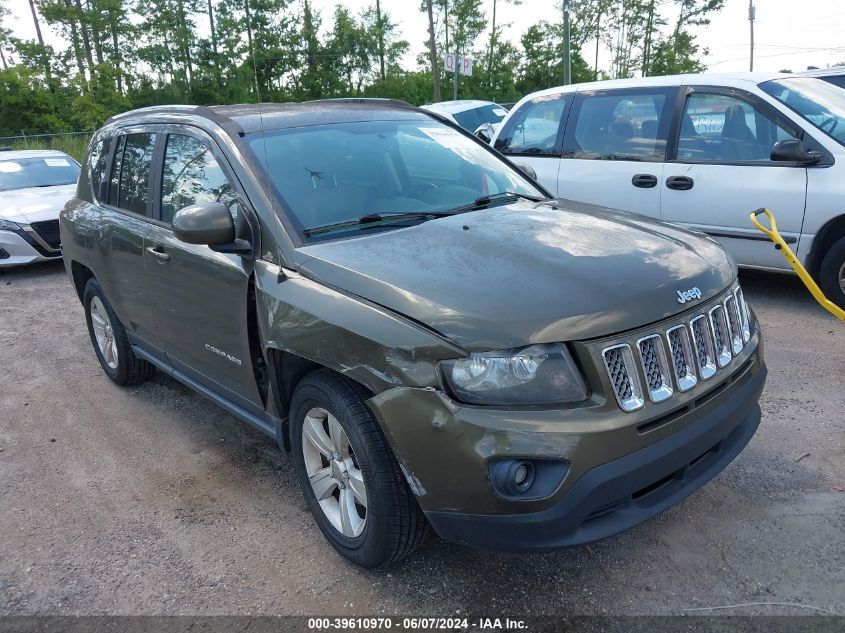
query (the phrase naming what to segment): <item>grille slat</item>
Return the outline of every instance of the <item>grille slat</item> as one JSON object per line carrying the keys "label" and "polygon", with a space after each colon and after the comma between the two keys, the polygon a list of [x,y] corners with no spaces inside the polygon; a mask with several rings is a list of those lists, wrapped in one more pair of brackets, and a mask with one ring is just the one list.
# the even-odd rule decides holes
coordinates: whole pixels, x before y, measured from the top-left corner
{"label": "grille slat", "polygon": [[[698,314],[665,330],[665,335],[657,333],[647,335],[637,340],[636,344],[621,343],[604,348],[602,354],[613,392],[620,407],[627,412],[639,409],[644,403],[641,381],[651,402],[657,403],[667,399],[673,395],[675,388],[681,392],[690,390],[701,380],[706,380],[716,374],[718,370],[729,365],[734,357],[740,355],[745,345],[751,338],[750,314],[740,288],[737,284],[717,301],[712,302]],[[638,357],[638,364],[634,362],[634,346]]]}
{"label": "grille slat", "polygon": [[710,310],[709,315],[714,337],[716,357],[719,367],[724,367],[729,363],[732,357],[732,351],[730,345],[730,336],[726,319],[724,307],[720,304]]}
{"label": "grille slat", "polygon": [[670,397],[673,392],[664,348],[659,335],[652,335],[641,339],[637,342],[641,363],[649,392],[649,396],[653,403],[660,402]]}
{"label": "grille slat", "polygon": [[620,407],[626,411],[633,411],[640,408],[644,403],[638,377],[636,373],[633,361],[633,357],[630,346],[626,344],[622,344],[605,349],[602,353],[605,365],[615,396]]}
{"label": "grille slat", "polygon": [[685,391],[693,387],[697,382],[697,378],[695,374],[693,354],[687,329],[684,325],[679,325],[667,331],[667,338],[672,357],[672,361],[676,383],[681,391]]}

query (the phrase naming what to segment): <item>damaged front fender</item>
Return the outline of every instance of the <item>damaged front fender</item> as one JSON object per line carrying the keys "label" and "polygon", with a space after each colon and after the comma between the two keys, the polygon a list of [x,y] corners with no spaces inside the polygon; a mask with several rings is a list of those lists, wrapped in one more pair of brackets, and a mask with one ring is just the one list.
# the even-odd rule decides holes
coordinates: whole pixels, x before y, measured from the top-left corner
{"label": "damaged front fender", "polygon": [[265,349],[276,349],[288,352],[334,370],[365,386],[372,393],[377,394],[396,386],[433,387],[438,384],[436,365],[438,360],[463,356],[465,352],[442,336],[396,314],[291,271],[283,270],[276,264],[262,261],[256,263],[257,310],[259,330]]}

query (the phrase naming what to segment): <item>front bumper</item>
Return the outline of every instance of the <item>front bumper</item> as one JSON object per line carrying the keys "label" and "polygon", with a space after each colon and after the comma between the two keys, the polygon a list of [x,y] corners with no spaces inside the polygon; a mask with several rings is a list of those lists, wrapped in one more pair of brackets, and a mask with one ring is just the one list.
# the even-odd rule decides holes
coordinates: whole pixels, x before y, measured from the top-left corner
{"label": "front bumper", "polygon": [[[680,501],[709,480],[735,458],[752,437],[760,421],[758,402],[766,377],[759,327],[755,327],[752,339],[724,371],[721,380],[702,382],[673,402],[668,401],[627,414],[597,393],[589,402],[567,409],[506,411],[460,405],[436,391],[398,387],[382,393],[368,401],[387,436],[409,484],[435,531],[444,539],[486,549],[517,551],[556,549],[596,541],[637,525]],[[552,494],[542,498],[526,499],[505,498],[495,493],[489,478],[489,464],[498,459],[565,460],[569,470]]]}
{"label": "front bumper", "polygon": [[37,238],[22,230],[18,232],[0,230],[0,263],[0,267],[9,267],[56,259],[61,257],[61,251],[49,249],[47,245],[38,243]]}
{"label": "front bumper", "polygon": [[717,407],[694,423],[647,447],[587,471],[552,508],[537,513],[502,515],[474,515],[455,512],[428,512],[427,517],[437,533],[446,540],[484,549],[504,551],[544,551],[586,544],[609,537],[639,524],[676,504],[702,486],[727,466],[746,446],[758,427],[761,415],[757,402],[765,382],[766,370],[762,365],[745,383]]}

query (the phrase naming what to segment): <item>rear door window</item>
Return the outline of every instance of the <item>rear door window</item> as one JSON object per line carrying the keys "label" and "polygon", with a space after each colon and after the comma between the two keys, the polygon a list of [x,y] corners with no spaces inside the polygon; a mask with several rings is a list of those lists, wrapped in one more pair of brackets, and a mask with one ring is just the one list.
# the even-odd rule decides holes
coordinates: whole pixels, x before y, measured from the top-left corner
{"label": "rear door window", "polygon": [[676,88],[658,88],[649,90],[641,89],[579,94],[574,105],[564,142],[564,155],[579,159],[606,160],[664,161]]}
{"label": "rear door window", "polygon": [[126,135],[121,141],[116,155],[112,175],[113,188],[112,203],[119,208],[141,215],[148,215],[150,192],[150,174],[156,135],[151,133],[135,133]]}
{"label": "rear door window", "polygon": [[522,105],[506,122],[495,143],[495,148],[504,154],[515,155],[560,155],[557,142],[562,120],[572,97],[571,93],[538,97]]}

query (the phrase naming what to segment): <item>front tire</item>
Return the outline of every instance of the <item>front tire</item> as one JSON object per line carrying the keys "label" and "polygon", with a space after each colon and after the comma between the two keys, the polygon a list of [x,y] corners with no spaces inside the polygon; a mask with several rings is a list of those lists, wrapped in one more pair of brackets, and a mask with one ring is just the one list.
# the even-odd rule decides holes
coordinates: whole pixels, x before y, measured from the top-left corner
{"label": "front tire", "polygon": [[819,284],[826,297],[839,306],[845,308],[845,236],[836,242],[829,248],[822,261],[819,273]]}
{"label": "front tire", "polygon": [[155,366],[148,362],[137,358],[132,350],[125,330],[109,303],[96,279],[90,278],[86,284],[83,296],[83,304],[90,338],[99,362],[103,370],[112,381],[122,386],[137,384],[148,380],[155,371]]}
{"label": "front tire", "polygon": [[291,441],[298,478],[307,504],[324,536],[342,556],[362,567],[373,568],[395,561],[409,554],[423,541],[427,528],[427,522],[407,484],[380,427],[365,403],[366,395],[359,386],[324,368],[306,376],[295,389],[291,405]]}

